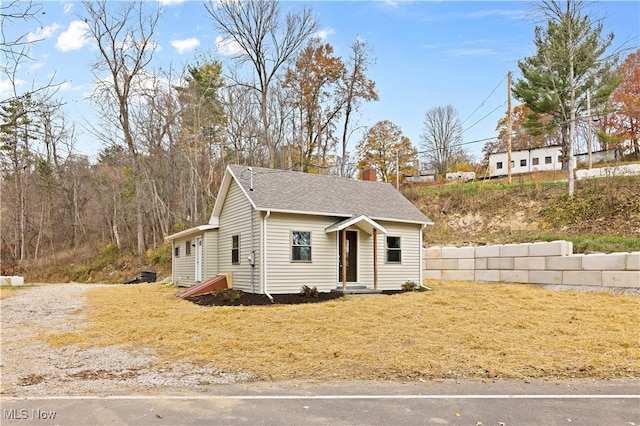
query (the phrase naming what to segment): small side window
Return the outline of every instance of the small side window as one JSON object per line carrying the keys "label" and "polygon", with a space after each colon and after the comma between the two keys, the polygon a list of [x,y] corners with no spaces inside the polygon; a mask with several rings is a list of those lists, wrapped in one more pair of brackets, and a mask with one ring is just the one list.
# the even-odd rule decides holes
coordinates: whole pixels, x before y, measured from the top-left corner
{"label": "small side window", "polygon": [[502,169],[503,167],[503,162],[497,162],[496,167],[498,169]]}
{"label": "small side window", "polygon": [[525,159],[521,159],[520,162],[520,166],[525,167],[526,167],[527,163],[527,160]]}
{"label": "small side window", "polygon": [[532,160],[532,165],[536,166],[539,165],[539,158],[535,157]]}
{"label": "small side window", "polygon": [[239,235],[235,235],[233,236],[232,237],[232,245],[231,256],[232,264],[239,264],[240,262],[240,240]]}
{"label": "small side window", "polygon": [[191,240],[187,240],[185,244],[185,254],[186,256],[190,256],[191,254],[191,249],[192,245]]}
{"label": "small side window", "polygon": [[174,249],[174,257],[176,257],[176,258],[180,256],[180,246],[175,246]]}

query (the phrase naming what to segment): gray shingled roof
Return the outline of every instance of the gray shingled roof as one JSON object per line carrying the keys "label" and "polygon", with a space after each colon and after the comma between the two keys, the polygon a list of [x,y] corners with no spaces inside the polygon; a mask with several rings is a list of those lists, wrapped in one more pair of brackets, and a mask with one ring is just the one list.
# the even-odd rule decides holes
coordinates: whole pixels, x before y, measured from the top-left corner
{"label": "gray shingled roof", "polygon": [[317,175],[298,172],[253,167],[253,191],[250,191],[251,179],[247,166],[229,165],[229,170],[244,189],[257,209],[262,210],[282,211],[347,217],[363,215],[375,220],[404,221],[418,223],[433,223],[390,184],[350,179],[335,176]]}

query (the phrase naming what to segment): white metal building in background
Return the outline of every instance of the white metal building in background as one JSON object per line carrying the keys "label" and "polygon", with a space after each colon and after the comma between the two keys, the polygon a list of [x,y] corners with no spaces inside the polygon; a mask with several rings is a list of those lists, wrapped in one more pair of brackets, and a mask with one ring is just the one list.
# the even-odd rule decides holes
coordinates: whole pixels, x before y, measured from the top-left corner
{"label": "white metal building in background", "polygon": [[[537,171],[557,171],[562,170],[562,150],[560,146],[551,146],[521,150],[512,151],[511,156],[512,165],[511,174],[519,174]],[[489,155],[489,176],[493,177],[508,176],[508,152],[501,152]],[[575,166],[575,157],[573,160]]]}

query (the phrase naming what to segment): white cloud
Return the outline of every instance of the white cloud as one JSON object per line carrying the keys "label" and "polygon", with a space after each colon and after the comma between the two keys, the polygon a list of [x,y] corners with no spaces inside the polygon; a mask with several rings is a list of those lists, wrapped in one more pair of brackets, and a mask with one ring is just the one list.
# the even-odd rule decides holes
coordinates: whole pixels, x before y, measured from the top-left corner
{"label": "white cloud", "polygon": [[44,67],[45,65],[45,63],[43,62],[38,62],[34,63],[29,67],[29,71],[31,71],[32,72]]}
{"label": "white cloud", "polygon": [[478,57],[494,55],[497,53],[496,51],[491,49],[485,48],[479,48],[477,49],[453,49],[449,51],[449,55],[455,57]]}
{"label": "white cloud", "polygon": [[49,37],[61,27],[56,23],[52,24],[52,25],[44,27],[40,27],[35,33],[31,32],[27,33],[27,42],[33,42],[45,39]]}
{"label": "white cloud", "polygon": [[83,21],[77,20],[71,22],[67,30],[60,34],[57,41],[56,46],[57,49],[64,52],[68,51],[77,50],[81,48],[89,42],[88,29],[88,25]]}
{"label": "white cloud", "polygon": [[313,35],[313,38],[323,41],[326,40],[329,35],[334,33],[334,30],[331,28],[326,28],[318,31]]}
{"label": "white cloud", "polygon": [[[9,98],[13,92],[14,86],[10,80],[3,77],[0,81],[0,94],[3,99]],[[17,79],[15,82],[15,86],[16,88],[20,87],[24,85],[24,81]]]}
{"label": "white cloud", "polygon": [[242,49],[239,44],[232,39],[225,39],[221,36],[217,36],[215,41],[216,51],[221,54],[225,56],[231,56],[236,55],[242,52]]}
{"label": "white cloud", "polygon": [[173,40],[170,42],[171,46],[175,48],[178,52],[180,54],[190,51],[194,49],[200,45],[200,41],[196,38],[189,38],[182,40]]}
{"label": "white cloud", "polygon": [[180,4],[186,1],[187,0],[159,0],[159,3],[164,6],[171,5]]}
{"label": "white cloud", "polygon": [[73,4],[72,2],[68,2],[64,4],[64,13],[67,14],[71,12],[73,8]]}
{"label": "white cloud", "polygon": [[520,20],[526,17],[530,12],[524,9],[509,10],[501,9],[491,9],[463,14],[467,17],[474,18],[499,17],[514,20]]}
{"label": "white cloud", "polygon": [[73,85],[69,82],[64,81],[66,82],[64,82],[58,86],[60,91],[80,91],[84,89],[84,85]]}

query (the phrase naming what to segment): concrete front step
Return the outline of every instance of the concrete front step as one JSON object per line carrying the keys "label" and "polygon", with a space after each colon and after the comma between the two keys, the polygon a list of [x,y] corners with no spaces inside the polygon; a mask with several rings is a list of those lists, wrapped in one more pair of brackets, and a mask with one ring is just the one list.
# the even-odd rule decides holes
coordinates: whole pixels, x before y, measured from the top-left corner
{"label": "concrete front step", "polygon": [[348,286],[344,290],[342,286],[339,286],[331,290],[331,292],[336,292],[346,294],[375,294],[380,293],[383,291],[363,286]]}

